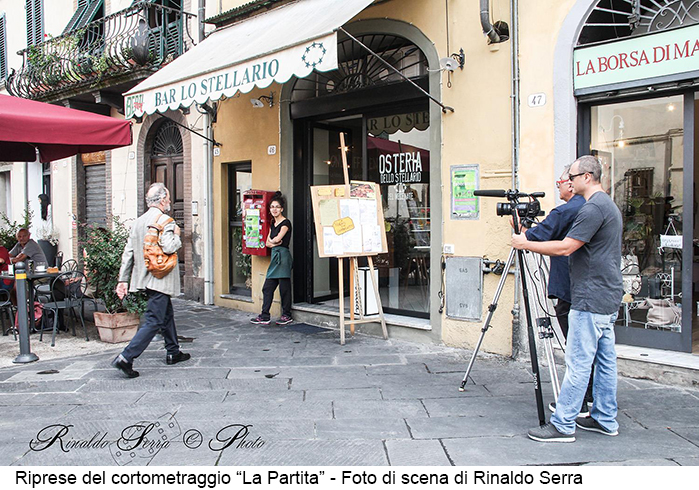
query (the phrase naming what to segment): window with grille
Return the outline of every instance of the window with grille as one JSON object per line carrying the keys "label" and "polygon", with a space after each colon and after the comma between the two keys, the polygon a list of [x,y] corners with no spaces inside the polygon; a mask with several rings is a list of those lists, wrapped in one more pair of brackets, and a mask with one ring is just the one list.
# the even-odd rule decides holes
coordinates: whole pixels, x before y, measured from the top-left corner
{"label": "window with grille", "polygon": [[43,0],[26,0],[25,6],[26,10],[27,26],[27,46],[30,46],[44,42],[44,15]]}

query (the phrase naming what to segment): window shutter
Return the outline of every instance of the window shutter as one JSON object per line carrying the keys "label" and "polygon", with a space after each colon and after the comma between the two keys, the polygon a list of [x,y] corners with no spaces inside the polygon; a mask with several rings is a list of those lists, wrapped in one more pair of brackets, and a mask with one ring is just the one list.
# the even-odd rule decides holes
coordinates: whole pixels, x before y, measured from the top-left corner
{"label": "window shutter", "polygon": [[0,83],[3,83],[6,79],[8,74],[7,59],[7,53],[6,30],[6,17],[4,12],[0,18]]}
{"label": "window shutter", "polygon": [[82,18],[80,18],[75,27],[75,29],[79,29],[83,27],[89,23],[95,20],[98,11],[103,4],[103,0],[90,0],[87,5]]}
{"label": "window shutter", "polygon": [[75,29],[78,23],[82,17],[88,5],[89,0],[78,0],[78,4],[75,12],[63,32],[63,34],[71,31]]}
{"label": "window shutter", "polygon": [[44,42],[44,25],[43,4],[43,0],[26,0],[27,32],[27,45],[30,46]]}

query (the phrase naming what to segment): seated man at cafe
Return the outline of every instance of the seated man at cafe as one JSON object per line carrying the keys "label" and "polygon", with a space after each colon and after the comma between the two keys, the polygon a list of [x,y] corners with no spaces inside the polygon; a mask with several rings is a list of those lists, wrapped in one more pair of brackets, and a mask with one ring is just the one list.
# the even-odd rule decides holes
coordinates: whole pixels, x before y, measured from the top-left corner
{"label": "seated man at cafe", "polygon": [[16,264],[18,262],[25,262],[28,260],[35,262],[42,262],[46,264],[47,260],[41,248],[35,240],[31,239],[30,232],[25,228],[21,228],[16,235],[18,242],[10,251],[9,253],[12,264]]}

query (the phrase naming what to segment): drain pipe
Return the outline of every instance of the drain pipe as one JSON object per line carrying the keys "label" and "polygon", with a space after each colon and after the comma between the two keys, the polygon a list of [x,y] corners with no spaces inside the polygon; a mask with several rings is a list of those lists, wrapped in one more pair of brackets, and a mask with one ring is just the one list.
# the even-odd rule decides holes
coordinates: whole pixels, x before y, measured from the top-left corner
{"label": "drain pipe", "polygon": [[[205,159],[206,213],[205,257],[204,303],[208,305],[214,304],[214,238],[213,225],[214,221],[213,216],[213,174],[212,170],[213,162],[213,146],[211,142],[206,140],[204,144]],[[207,138],[213,139],[212,121],[212,117],[207,111],[203,116],[205,129]]]}
{"label": "drain pipe", "polygon": [[[512,162],[511,183],[512,189],[519,189],[520,129],[520,78],[518,24],[518,0],[511,0],[510,36],[511,44],[511,104]],[[515,260],[515,292],[512,312],[513,318],[513,341],[512,352],[514,359],[527,352],[527,332],[523,325],[520,298],[522,287],[520,269],[523,265]]]}
{"label": "drain pipe", "polygon": [[[212,116],[208,110],[205,110],[203,116],[203,122],[207,139],[204,144],[205,180],[206,210],[205,221],[206,225],[205,242],[204,297],[204,304],[209,305],[214,304],[214,264],[213,199],[213,146],[211,142],[213,139]],[[205,39],[205,6],[206,0],[198,0],[199,44]]]}
{"label": "drain pipe", "polygon": [[488,38],[488,44],[500,43],[500,37],[494,28],[490,21],[490,9],[489,0],[480,0],[480,18],[483,32]]}

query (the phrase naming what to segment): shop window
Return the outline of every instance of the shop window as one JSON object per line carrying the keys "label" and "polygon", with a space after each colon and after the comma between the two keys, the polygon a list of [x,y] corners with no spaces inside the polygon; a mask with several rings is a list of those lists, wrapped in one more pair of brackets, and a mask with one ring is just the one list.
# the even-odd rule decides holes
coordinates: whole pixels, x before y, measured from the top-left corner
{"label": "shop window", "polygon": [[600,158],[603,168],[602,184],[623,214],[623,246],[622,269],[624,280],[625,297],[620,322],[627,326],[676,332],[681,331],[682,275],[682,238],[667,238],[682,235],[683,207],[683,125],[682,96],[662,98],[597,106],[591,108],[592,153]]}
{"label": "shop window", "polygon": [[44,40],[44,15],[43,0],[26,0],[25,4],[27,24],[27,46],[31,46],[42,43]]}

